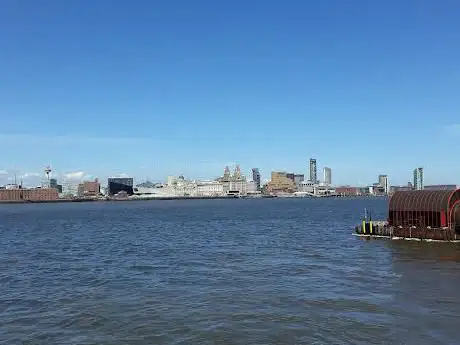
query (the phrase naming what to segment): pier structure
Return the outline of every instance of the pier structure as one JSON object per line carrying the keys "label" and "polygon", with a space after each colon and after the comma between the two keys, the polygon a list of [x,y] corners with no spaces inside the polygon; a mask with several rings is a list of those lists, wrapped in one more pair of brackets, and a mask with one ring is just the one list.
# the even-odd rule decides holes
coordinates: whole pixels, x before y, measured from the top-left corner
{"label": "pier structure", "polygon": [[399,191],[394,193],[389,200],[388,220],[384,221],[374,221],[365,217],[362,223],[355,228],[357,235],[370,236],[386,237],[398,239],[416,239],[425,240],[456,241],[460,240],[460,189],[455,190],[429,190]]}

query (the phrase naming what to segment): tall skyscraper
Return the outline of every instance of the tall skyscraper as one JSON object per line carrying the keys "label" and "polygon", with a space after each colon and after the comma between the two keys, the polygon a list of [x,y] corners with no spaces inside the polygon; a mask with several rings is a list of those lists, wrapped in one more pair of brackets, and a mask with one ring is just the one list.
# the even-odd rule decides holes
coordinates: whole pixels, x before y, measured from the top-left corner
{"label": "tall skyscraper", "polygon": [[317,183],[317,170],[316,159],[311,158],[310,161],[310,168],[309,166],[310,172],[310,181],[314,183]]}
{"label": "tall skyscraper", "polygon": [[252,171],[252,179],[255,184],[257,192],[261,190],[261,176],[258,168],[253,168]]}
{"label": "tall skyscraper", "polygon": [[389,190],[388,176],[386,175],[379,175],[378,179],[379,183],[379,186],[384,188],[384,193],[387,194],[388,194]]}
{"label": "tall skyscraper", "polygon": [[414,169],[413,174],[413,186],[415,190],[423,190],[423,168],[421,167]]}
{"label": "tall skyscraper", "polygon": [[323,180],[326,185],[331,185],[332,183],[332,173],[331,168],[327,167],[324,167],[323,172]]}

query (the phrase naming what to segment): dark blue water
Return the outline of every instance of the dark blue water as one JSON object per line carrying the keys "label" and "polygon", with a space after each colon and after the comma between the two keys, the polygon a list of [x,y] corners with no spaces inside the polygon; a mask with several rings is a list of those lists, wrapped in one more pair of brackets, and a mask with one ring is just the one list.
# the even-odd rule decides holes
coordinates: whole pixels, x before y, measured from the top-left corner
{"label": "dark blue water", "polygon": [[385,217],[387,201],[383,200],[337,199],[272,199],[268,200],[222,200],[13,205],[0,205],[0,344],[306,344],[460,344],[460,246],[451,244],[428,244],[405,241],[363,240],[352,235],[352,227],[359,221],[364,207],[373,207],[374,216]]}

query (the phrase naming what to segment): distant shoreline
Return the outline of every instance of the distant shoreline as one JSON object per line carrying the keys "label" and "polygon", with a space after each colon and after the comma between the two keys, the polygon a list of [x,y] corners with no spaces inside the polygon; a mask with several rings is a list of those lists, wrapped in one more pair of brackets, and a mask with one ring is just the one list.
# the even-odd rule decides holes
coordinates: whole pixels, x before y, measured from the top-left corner
{"label": "distant shoreline", "polygon": [[[0,204],[31,204],[54,203],[75,203],[98,202],[113,202],[136,201],[155,201],[178,200],[203,200],[226,199],[322,199],[325,197],[306,197],[284,196],[263,196],[259,197],[243,196],[244,197],[233,196],[200,197],[192,197],[162,197],[140,198],[117,198],[95,199],[68,199],[46,200],[18,200],[0,201]],[[344,198],[348,199],[355,198],[376,198],[374,199],[388,198],[388,196],[362,195],[330,195],[325,198],[337,198],[341,199]]]}

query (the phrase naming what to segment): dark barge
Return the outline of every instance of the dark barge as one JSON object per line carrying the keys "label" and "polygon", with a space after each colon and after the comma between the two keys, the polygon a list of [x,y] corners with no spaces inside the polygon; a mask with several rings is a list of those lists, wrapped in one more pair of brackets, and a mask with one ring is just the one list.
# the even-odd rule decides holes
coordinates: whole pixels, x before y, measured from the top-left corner
{"label": "dark barge", "polygon": [[388,219],[385,221],[374,221],[365,215],[362,223],[355,228],[356,235],[366,237],[378,237],[395,239],[460,242],[460,189],[455,190],[446,190],[430,191],[426,190],[414,191],[400,191],[396,192],[390,197],[388,211]]}

